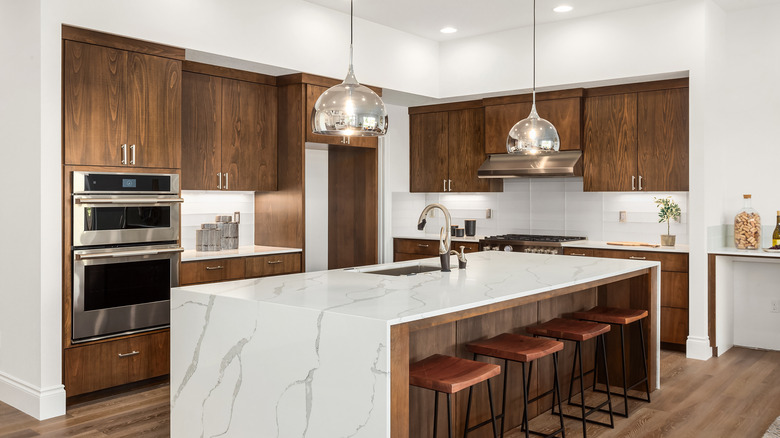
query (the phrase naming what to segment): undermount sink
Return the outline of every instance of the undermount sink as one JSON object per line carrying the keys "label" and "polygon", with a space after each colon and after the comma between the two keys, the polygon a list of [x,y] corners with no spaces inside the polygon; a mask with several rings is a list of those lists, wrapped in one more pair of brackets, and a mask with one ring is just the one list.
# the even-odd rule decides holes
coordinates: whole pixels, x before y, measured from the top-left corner
{"label": "undermount sink", "polygon": [[393,276],[409,276],[427,272],[438,271],[442,268],[438,266],[421,265],[417,264],[418,265],[413,265],[390,268],[380,269],[376,270],[366,269],[359,270],[359,272]]}

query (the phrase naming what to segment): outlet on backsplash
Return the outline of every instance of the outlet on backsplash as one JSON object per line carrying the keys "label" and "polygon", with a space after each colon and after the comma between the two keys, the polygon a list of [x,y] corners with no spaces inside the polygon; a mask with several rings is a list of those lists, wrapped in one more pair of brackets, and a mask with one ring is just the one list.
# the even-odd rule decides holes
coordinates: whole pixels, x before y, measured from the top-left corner
{"label": "outlet on backsplash", "polygon": [[619,214],[619,221],[620,223],[624,223],[627,222],[627,215],[626,211],[620,211]]}
{"label": "outlet on backsplash", "polygon": [[773,313],[780,313],[780,300],[772,300],[771,303],[771,308],[770,312]]}

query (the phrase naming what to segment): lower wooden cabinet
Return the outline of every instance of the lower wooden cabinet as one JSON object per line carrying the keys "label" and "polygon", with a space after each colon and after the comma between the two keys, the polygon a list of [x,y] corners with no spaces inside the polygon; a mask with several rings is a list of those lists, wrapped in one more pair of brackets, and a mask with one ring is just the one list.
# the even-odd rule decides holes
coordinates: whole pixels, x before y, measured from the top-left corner
{"label": "lower wooden cabinet", "polygon": [[[406,261],[411,260],[434,257],[438,256],[439,240],[413,239],[394,238],[394,262]],[[464,246],[464,252],[467,253],[480,251],[478,242],[471,242],[451,241],[451,250],[460,251],[460,246]]]}
{"label": "lower wooden cabinet", "polygon": [[180,286],[189,285],[225,281],[302,272],[301,252],[284,254],[223,258],[200,261],[189,261],[181,263],[181,275]]}
{"label": "lower wooden cabinet", "polygon": [[164,375],[169,374],[170,350],[169,330],[162,331],[114,340],[69,348],[64,350],[64,383],[67,396],[69,397]]}
{"label": "lower wooden cabinet", "polygon": [[642,251],[592,249],[568,247],[563,250],[564,255],[583,256],[659,261],[661,265],[661,286],[660,297],[661,311],[660,320],[661,330],[660,341],[668,346],[672,344],[676,345],[675,349],[685,346],[688,334],[688,254],[662,252]]}

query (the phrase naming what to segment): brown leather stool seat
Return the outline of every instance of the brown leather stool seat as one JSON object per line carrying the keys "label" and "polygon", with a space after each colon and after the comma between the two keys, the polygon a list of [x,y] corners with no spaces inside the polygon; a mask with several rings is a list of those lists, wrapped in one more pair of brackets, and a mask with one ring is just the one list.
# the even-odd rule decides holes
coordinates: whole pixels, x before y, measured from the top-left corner
{"label": "brown leather stool seat", "polygon": [[[610,331],[610,325],[594,322],[560,318],[556,318],[538,325],[525,328],[526,332],[538,336],[567,340],[575,342],[575,350],[570,382],[568,404],[581,407],[581,416],[562,414],[566,417],[577,419],[582,422],[583,438],[587,438],[587,423],[591,423],[614,428],[614,420],[609,383],[606,351],[605,334]],[[599,344],[601,348],[601,355],[605,372],[606,390],[607,400],[595,406],[588,406],[585,402],[585,393],[584,378],[585,374],[594,373],[593,389],[595,385],[597,368],[595,364],[593,369],[586,372],[583,370],[582,355],[582,342],[595,338],[596,344],[596,364],[598,360]],[[597,411],[609,412],[609,423],[588,419],[588,416]],[[578,404],[572,402],[572,395],[574,380],[580,380],[581,402]],[[574,374],[577,364],[579,368],[579,375]],[[609,409],[601,409],[606,405]]]}
{"label": "brown leather stool seat", "polygon": [[[622,396],[624,400],[624,413],[616,412],[616,414],[626,417],[629,415],[628,402],[628,398],[647,402],[650,403],[650,390],[642,320],[648,316],[648,311],[639,309],[629,309],[598,306],[589,310],[580,312],[574,312],[573,317],[578,319],[602,323],[617,325],[620,327],[622,366],[623,392],[614,392],[611,394]],[[625,352],[625,340],[624,327],[636,322],[639,328],[639,333],[644,373],[644,377],[629,386],[627,382],[627,374]],[[645,384],[646,398],[629,395],[628,391],[643,383]]]}
{"label": "brown leather stool seat", "polygon": [[[434,419],[433,436],[436,437],[437,433],[438,401],[440,392],[447,394],[447,401],[449,436],[452,437],[452,428],[451,395],[466,388],[470,388],[479,383],[486,381],[488,386],[488,393],[491,415],[491,419],[482,424],[493,423],[494,438],[497,436],[496,431],[495,417],[493,413],[492,392],[489,379],[500,374],[500,366],[444,355],[436,354],[410,365],[409,370],[409,381],[411,385],[435,391]],[[470,409],[471,399],[470,391],[468,409]]]}
{"label": "brown leather stool seat", "polygon": [[[523,410],[522,428],[525,432],[525,436],[529,438],[529,433],[550,437],[560,434],[564,437],[564,421],[561,408],[561,398],[558,377],[558,352],[562,350],[564,346],[562,342],[550,339],[543,339],[515,334],[505,333],[489,339],[476,341],[467,344],[466,348],[476,356],[480,355],[497,358],[504,359],[504,374],[502,412],[496,417],[501,419],[501,434],[503,438],[504,430],[507,394],[507,383],[509,371],[508,361],[520,362],[522,366],[523,398],[524,412]],[[536,432],[529,429],[527,412],[529,404],[551,393],[553,395],[552,399],[553,409],[557,396],[560,421],[560,428],[549,434]],[[532,374],[533,361],[550,355],[553,355],[554,373],[553,389],[529,399],[529,381]],[[529,363],[527,379],[526,375],[526,363]],[[467,409],[467,425],[469,413]]]}

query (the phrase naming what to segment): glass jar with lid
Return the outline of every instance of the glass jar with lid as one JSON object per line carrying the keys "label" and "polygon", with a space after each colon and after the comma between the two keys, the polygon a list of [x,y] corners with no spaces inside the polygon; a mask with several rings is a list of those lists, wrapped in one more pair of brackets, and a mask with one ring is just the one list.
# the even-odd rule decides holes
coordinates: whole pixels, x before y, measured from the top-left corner
{"label": "glass jar with lid", "polygon": [[743,249],[754,250],[760,248],[761,242],[761,221],[758,212],[751,207],[751,200],[752,196],[748,194],[743,195],[744,202],[743,208],[736,214],[734,221],[734,240],[736,249]]}

